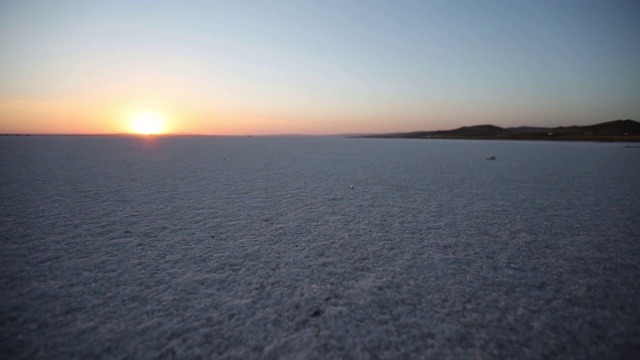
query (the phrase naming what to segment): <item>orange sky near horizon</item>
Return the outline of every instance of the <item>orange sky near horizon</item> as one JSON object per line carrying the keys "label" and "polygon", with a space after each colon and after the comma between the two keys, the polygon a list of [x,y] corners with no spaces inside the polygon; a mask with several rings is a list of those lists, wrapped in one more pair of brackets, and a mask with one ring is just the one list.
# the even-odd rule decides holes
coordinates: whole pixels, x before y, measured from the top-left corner
{"label": "orange sky near horizon", "polygon": [[[252,118],[243,118],[239,115],[226,115],[224,121],[215,121],[221,115],[189,113],[177,114],[173,112],[165,111],[159,107],[120,108],[116,107],[112,108],[86,105],[82,106],[66,102],[21,100],[0,100],[0,112],[3,118],[0,122],[0,132],[5,133],[56,134],[111,134],[134,133],[135,114],[144,111],[152,111],[161,114],[163,126],[160,133],[175,134],[237,135],[251,133],[269,133],[274,127],[265,125],[276,121],[262,120],[265,126],[261,129]],[[284,132],[288,129],[285,123],[281,125]]]}
{"label": "orange sky near horizon", "polygon": [[[430,105],[428,110],[414,104],[408,104],[402,108],[380,104],[352,101],[307,105],[274,106],[266,102],[241,103],[228,98],[215,102],[199,93],[152,90],[135,80],[127,87],[122,84],[116,89],[99,90],[93,89],[80,94],[66,96],[70,100],[10,99],[0,99],[0,133],[61,134],[112,134],[135,133],[135,115],[141,112],[153,112],[160,115],[164,126],[161,133],[171,134],[235,135],[311,134],[316,135],[374,132],[412,131],[426,128],[420,124],[424,119],[423,115],[415,116],[412,112],[425,113],[429,112],[470,118],[468,125],[479,119],[471,115],[482,111],[481,104],[454,109],[456,104]],[[446,128],[454,119],[440,115],[440,121],[431,121],[431,130]],[[146,88],[155,98],[141,98]],[[395,118],[401,118],[405,121],[388,121]],[[112,91],[114,95],[108,96],[107,91]],[[143,99],[139,101],[131,101],[138,98]]]}
{"label": "orange sky near horizon", "polygon": [[[322,116],[308,117],[304,123],[297,122],[294,115],[272,116],[256,113],[233,111],[224,112],[204,109],[188,111],[165,110],[160,106],[135,107],[94,105],[57,101],[12,100],[0,99],[0,132],[11,134],[112,134],[135,133],[134,124],[137,113],[148,111],[157,113],[162,116],[163,129],[159,133],[168,134],[240,135],[305,134],[322,135],[332,133],[350,133],[371,125],[370,119],[346,119],[338,117],[331,119]],[[326,130],[332,128],[332,132]]]}

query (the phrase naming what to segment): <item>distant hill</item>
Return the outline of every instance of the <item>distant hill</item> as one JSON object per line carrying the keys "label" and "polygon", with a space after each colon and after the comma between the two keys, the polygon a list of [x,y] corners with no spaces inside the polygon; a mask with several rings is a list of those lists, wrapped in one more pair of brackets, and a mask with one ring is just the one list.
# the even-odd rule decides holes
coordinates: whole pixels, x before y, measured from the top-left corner
{"label": "distant hill", "polygon": [[507,128],[508,131],[512,133],[524,133],[540,131],[543,131],[547,128],[541,127],[522,126],[520,127],[515,127]]}
{"label": "distant hill", "polygon": [[448,139],[493,139],[516,140],[555,140],[578,141],[625,141],[636,142],[640,141],[640,123],[629,119],[611,121],[592,125],[584,126],[557,127],[547,128],[523,126],[519,127],[503,128],[489,124],[463,127],[451,130],[423,131],[362,136],[370,138],[403,138]]}

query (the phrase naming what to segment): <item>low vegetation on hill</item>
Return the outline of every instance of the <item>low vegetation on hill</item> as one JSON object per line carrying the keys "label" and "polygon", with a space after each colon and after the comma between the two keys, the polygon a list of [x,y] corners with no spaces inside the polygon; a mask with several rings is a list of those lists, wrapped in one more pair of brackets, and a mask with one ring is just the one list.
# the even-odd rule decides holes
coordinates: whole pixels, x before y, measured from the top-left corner
{"label": "low vegetation on hill", "polygon": [[401,133],[370,135],[363,137],[382,138],[409,138],[454,139],[495,139],[518,140],[550,140],[595,141],[625,141],[636,142],[640,141],[640,122],[628,119],[626,120],[618,120],[586,126],[579,126],[544,128],[540,127],[521,127],[503,128],[492,125],[480,125],[464,127],[452,130],[424,131]]}

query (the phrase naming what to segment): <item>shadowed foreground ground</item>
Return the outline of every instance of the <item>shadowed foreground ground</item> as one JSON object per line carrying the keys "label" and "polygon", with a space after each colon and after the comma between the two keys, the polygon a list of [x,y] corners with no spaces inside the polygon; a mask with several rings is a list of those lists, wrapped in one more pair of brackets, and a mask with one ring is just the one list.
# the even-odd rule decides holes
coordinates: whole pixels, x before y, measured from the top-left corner
{"label": "shadowed foreground ground", "polygon": [[[139,158],[132,155],[146,151],[126,142],[117,146],[129,152],[104,151],[108,145],[85,145],[97,152],[77,151],[77,145],[47,142],[46,150],[30,156],[26,151],[13,162],[2,160],[7,171],[1,180],[0,354],[4,359],[103,358],[636,358],[640,352],[640,243],[638,229],[630,219],[637,219],[637,177],[623,170],[628,166],[609,159],[611,152],[618,156],[636,157],[634,150],[578,148],[575,153],[595,151],[587,157],[570,158],[576,148],[561,144],[568,158],[555,161],[547,154],[549,144],[517,155],[529,157],[529,163],[511,161],[512,151],[478,145],[457,153],[454,148],[423,145],[426,142],[390,143],[389,140],[350,140],[328,145],[313,142],[303,151],[290,152],[268,142],[257,147],[248,143],[242,152],[204,143],[163,143]],[[578,177],[554,176],[570,163]],[[412,154],[419,148],[437,155],[424,161]],[[447,162],[438,163],[440,147],[447,153]],[[53,163],[53,150],[61,154],[66,161]],[[178,162],[171,157],[195,154],[191,159]],[[497,154],[498,161],[484,161],[485,154]],[[263,154],[267,145],[279,160]],[[356,174],[351,171],[358,164],[367,170]],[[378,171],[395,162],[394,171]]]}

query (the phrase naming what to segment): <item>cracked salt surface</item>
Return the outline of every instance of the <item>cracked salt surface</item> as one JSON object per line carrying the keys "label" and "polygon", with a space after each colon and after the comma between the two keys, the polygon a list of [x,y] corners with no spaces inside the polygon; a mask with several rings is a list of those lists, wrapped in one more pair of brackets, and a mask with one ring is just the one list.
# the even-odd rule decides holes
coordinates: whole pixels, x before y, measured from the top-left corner
{"label": "cracked salt surface", "polygon": [[[102,358],[513,358],[634,358],[640,353],[640,209],[640,155],[619,144],[311,138],[205,138],[31,137],[0,139],[0,285],[0,355],[3,359]],[[486,162],[488,154],[499,160]]]}

